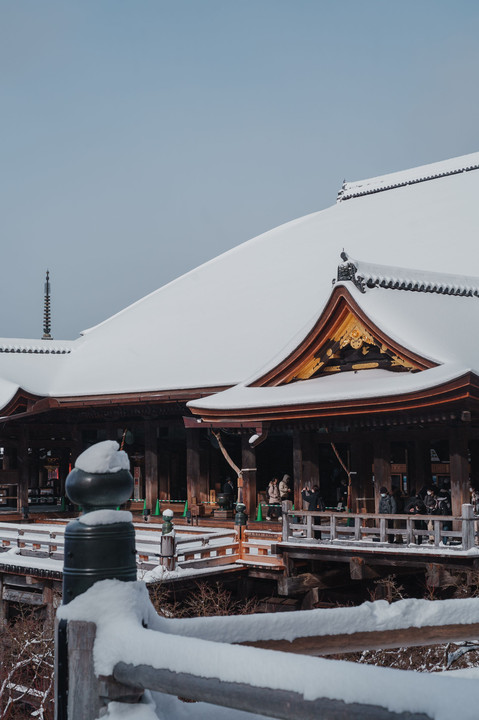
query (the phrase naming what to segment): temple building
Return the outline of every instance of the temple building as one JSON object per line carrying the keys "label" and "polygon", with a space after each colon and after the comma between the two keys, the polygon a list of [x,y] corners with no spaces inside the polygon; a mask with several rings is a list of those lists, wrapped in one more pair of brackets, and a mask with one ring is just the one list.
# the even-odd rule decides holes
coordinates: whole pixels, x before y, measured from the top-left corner
{"label": "temple building", "polygon": [[242,472],[243,498],[252,517],[272,475],[289,474],[295,501],[299,507],[303,485],[319,484],[327,505],[337,506],[346,478],[352,484],[349,499],[352,511],[375,511],[381,485],[408,495],[431,483],[451,483],[454,515],[470,498],[469,485],[479,483],[479,351],[475,333],[479,316],[479,152],[411,170],[343,185],[334,206],[280,226],[198,267],[68,342],[50,338],[50,285],[48,277],[48,315],[42,340],[0,339],[0,444],[3,450],[0,478],[0,503],[21,508],[29,504],[55,502],[64,495],[64,481],[72,462],[88,445],[106,438],[118,439],[130,455],[135,482],[135,497],[152,510],[157,500],[210,504],[231,469],[219,449],[218,440]]}

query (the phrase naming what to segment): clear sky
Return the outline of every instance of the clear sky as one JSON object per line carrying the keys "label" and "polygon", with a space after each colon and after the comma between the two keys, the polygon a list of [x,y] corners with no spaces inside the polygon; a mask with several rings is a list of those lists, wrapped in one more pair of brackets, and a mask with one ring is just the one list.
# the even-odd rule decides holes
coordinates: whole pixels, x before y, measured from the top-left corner
{"label": "clear sky", "polygon": [[44,274],[49,267],[52,285],[52,333],[56,339],[72,338],[172,279],[228,249],[282,223],[333,204],[343,179],[356,180],[479,150],[479,2],[473,0],[95,0],[0,0],[0,224],[1,232],[0,337],[42,337]]}

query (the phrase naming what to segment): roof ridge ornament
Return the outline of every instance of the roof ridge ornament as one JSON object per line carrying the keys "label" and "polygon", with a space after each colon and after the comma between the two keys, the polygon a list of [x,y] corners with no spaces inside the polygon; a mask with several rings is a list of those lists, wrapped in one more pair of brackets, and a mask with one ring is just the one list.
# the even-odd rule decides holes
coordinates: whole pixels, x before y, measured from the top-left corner
{"label": "roof ridge ornament", "polygon": [[350,258],[343,248],[340,256],[343,262],[337,266],[337,282],[351,281],[362,293],[365,293],[366,289],[361,277],[356,276],[358,268],[356,262]]}
{"label": "roof ridge ornament", "polygon": [[376,287],[408,291],[467,297],[479,297],[479,277],[463,276],[390,266],[377,265],[352,259],[343,249],[340,255],[343,262],[338,265],[337,276],[337,282],[351,281],[363,293]]}

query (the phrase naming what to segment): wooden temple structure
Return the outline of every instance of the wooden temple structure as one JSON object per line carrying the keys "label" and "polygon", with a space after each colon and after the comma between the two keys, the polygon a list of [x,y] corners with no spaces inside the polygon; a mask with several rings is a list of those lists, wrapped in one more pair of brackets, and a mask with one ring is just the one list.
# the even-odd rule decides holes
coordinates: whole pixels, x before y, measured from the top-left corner
{"label": "wooden temple structure", "polygon": [[[64,481],[78,454],[97,441],[115,438],[129,454],[135,483],[134,500],[153,513],[157,502],[202,507],[201,514],[210,512],[227,476],[234,474],[219,447],[218,440],[241,473],[240,488],[250,518],[255,518],[271,477],[290,475],[293,505],[301,507],[301,488],[318,484],[328,508],[344,501],[347,484],[352,512],[377,512],[379,487],[384,486],[408,496],[426,485],[450,483],[454,515],[470,500],[470,487],[479,485],[479,354],[475,337],[475,319],[479,317],[479,252],[474,240],[479,224],[476,196],[479,189],[479,153],[410,171],[343,186],[335,207],[283,226],[193,271],[69,342],[50,338],[50,279],[43,340],[0,340],[0,507],[64,506]],[[382,260],[381,265],[354,259],[341,248],[350,247],[355,256]],[[209,302],[216,311],[205,319],[204,308]],[[273,258],[277,273],[268,272]]]}

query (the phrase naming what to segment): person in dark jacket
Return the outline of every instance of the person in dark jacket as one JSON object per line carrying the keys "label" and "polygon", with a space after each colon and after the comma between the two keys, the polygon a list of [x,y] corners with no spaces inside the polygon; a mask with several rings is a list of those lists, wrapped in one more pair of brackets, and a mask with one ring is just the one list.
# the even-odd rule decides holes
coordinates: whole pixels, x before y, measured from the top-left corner
{"label": "person in dark jacket", "polygon": [[[378,510],[380,514],[396,514],[397,510],[396,500],[395,500],[394,496],[390,494],[387,488],[383,486],[380,489],[380,493],[379,506]],[[394,540],[394,535],[390,534],[388,537],[388,542],[393,544]],[[388,527],[393,527],[393,521],[388,521]]]}
{"label": "person in dark jacket", "polygon": [[235,493],[235,489],[234,484],[231,478],[228,476],[223,486],[223,493],[228,496],[228,505],[229,509],[233,508]]}
{"label": "person in dark jacket", "polygon": [[320,495],[319,485],[314,485],[311,490],[309,487],[304,487],[301,494],[303,499],[307,504],[309,512],[316,510],[323,511],[324,509],[324,503],[322,498]]}
{"label": "person in dark jacket", "polygon": [[[440,515],[452,515],[452,505],[450,493],[448,487],[448,481],[445,480],[442,488],[438,491],[437,498],[437,513]],[[448,531],[452,530],[452,522],[444,522],[442,525],[442,531]],[[448,545],[448,536],[443,536],[442,541],[444,545]]]}
{"label": "person in dark jacket", "polygon": [[[435,486],[431,485],[432,486],[428,486],[424,500],[424,504],[428,515],[432,515],[437,514],[437,495]],[[431,518],[427,524],[428,530],[432,533],[429,537],[429,542],[434,542],[434,523]]]}

